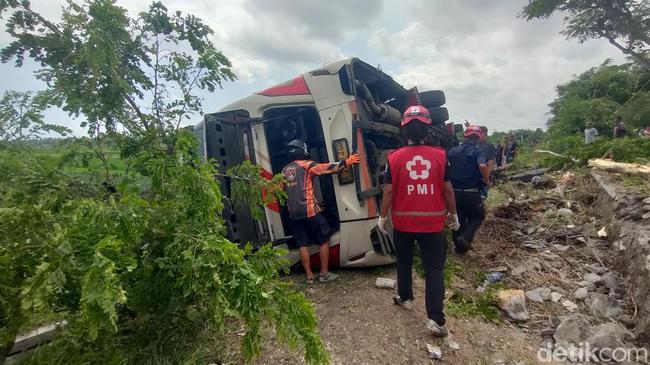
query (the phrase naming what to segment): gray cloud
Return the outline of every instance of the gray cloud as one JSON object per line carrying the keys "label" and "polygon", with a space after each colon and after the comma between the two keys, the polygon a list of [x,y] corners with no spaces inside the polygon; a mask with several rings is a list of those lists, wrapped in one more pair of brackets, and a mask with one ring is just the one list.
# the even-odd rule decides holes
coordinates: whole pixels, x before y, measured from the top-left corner
{"label": "gray cloud", "polygon": [[[213,111],[228,102],[339,58],[357,56],[374,65],[381,64],[383,69],[407,86],[417,86],[422,90],[434,88],[446,90],[451,118],[456,121],[470,120],[480,122],[492,129],[503,129],[544,126],[548,110],[547,104],[555,97],[554,86],[608,58],[620,62],[625,61],[621,54],[604,41],[590,41],[580,45],[575,41],[567,41],[558,33],[562,28],[562,19],[559,15],[543,21],[527,22],[517,16],[528,0],[404,0],[400,1],[358,0],[335,2],[324,0],[163,0],[171,11],[179,10],[199,16],[215,30],[214,42],[231,60],[240,80],[233,84],[228,84],[222,92],[206,95],[206,111]],[[30,69],[18,72],[9,65],[0,65],[1,90],[35,88]],[[34,2],[34,7],[48,15],[58,16],[63,0]],[[141,0],[117,0],[133,14],[148,8],[149,2]],[[0,35],[0,45],[6,45],[10,38],[3,31]]]}

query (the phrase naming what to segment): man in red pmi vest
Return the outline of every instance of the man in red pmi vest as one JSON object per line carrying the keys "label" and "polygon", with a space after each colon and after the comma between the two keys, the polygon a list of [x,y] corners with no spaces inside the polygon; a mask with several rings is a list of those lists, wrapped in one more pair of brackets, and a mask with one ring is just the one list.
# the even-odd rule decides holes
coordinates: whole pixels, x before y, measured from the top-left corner
{"label": "man in red pmi vest", "polygon": [[386,234],[387,215],[390,208],[396,251],[398,296],[395,302],[408,310],[412,310],[413,303],[412,282],[412,270],[414,243],[418,241],[426,279],[425,300],[428,319],[426,326],[434,336],[443,337],[447,335],[443,310],[444,288],[443,270],[445,265],[447,244],[443,230],[446,222],[449,227],[455,230],[459,227],[455,204],[454,191],[447,175],[447,162],[445,149],[424,145],[428,129],[432,122],[428,110],[422,106],[411,106],[405,112],[401,123],[407,138],[407,145],[390,153],[386,168],[385,183],[378,226]]}
{"label": "man in red pmi vest", "polygon": [[345,160],[341,160],[335,163],[317,163],[311,160],[305,142],[298,140],[292,140],[287,145],[287,155],[292,162],[285,166],[282,171],[286,180],[285,189],[287,196],[286,204],[290,214],[291,219],[293,235],[299,248],[301,262],[306,273],[308,284],[312,284],[314,280],[314,275],[311,269],[309,252],[307,247],[311,244],[320,244],[320,274],[318,278],[318,282],[326,282],[335,280],[337,276],[329,271],[329,242],[331,231],[326,219],[321,213],[321,209],[314,193],[313,177],[321,175],[333,174],[338,172],[348,165],[358,164],[360,160],[359,154],[352,154]]}

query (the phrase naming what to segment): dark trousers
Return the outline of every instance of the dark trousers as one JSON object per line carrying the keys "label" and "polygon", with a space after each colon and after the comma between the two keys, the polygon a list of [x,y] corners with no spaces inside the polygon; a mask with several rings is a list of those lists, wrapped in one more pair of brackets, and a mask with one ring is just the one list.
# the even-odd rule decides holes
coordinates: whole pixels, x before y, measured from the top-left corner
{"label": "dark trousers", "polygon": [[419,245],[421,258],[425,271],[425,301],[428,318],[433,320],[440,325],[445,325],[445,320],[443,309],[443,302],[445,293],[443,272],[446,259],[446,240],[443,232],[433,233],[413,233],[394,230],[394,239],[396,248],[397,266],[397,276],[398,294],[403,301],[413,299],[412,282],[412,269],[415,240]]}
{"label": "dark trousers", "polygon": [[466,249],[458,245],[458,238],[462,237],[467,243],[471,245],[475,233],[480,227],[485,218],[485,212],[483,204],[483,201],[479,192],[471,192],[455,191],[455,197],[457,212],[460,224],[460,228],[457,231],[453,232],[453,239],[458,250],[465,251]]}

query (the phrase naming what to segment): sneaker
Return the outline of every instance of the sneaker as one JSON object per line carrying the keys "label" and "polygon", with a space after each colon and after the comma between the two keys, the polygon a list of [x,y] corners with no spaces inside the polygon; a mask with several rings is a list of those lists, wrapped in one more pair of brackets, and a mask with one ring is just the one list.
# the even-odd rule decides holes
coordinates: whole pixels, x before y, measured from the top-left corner
{"label": "sneaker", "polygon": [[459,237],[454,241],[455,245],[456,253],[460,255],[462,255],[466,253],[471,247],[469,243],[464,239],[465,238]]}
{"label": "sneaker", "polygon": [[413,311],[413,300],[411,299],[404,301],[403,302],[399,296],[394,296],[393,299],[395,305],[399,305],[400,306],[404,309],[408,311]]}
{"label": "sneaker", "polygon": [[337,280],[338,277],[339,276],[333,273],[329,272],[327,274],[323,275],[319,275],[318,280],[319,283],[324,283],[333,281]]}
{"label": "sneaker", "polygon": [[441,326],[439,325],[434,321],[430,319],[427,322],[426,326],[427,330],[429,330],[434,337],[444,337],[448,336],[448,331],[445,326]]}

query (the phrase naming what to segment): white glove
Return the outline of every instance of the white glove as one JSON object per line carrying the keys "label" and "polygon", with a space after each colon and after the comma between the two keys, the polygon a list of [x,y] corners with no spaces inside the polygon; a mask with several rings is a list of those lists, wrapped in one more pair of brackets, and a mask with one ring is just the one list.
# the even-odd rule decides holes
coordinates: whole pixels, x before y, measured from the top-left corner
{"label": "white glove", "polygon": [[388,218],[379,216],[378,221],[378,227],[381,232],[385,234],[388,234],[388,232],[386,228],[387,219]]}
{"label": "white glove", "polygon": [[447,218],[447,225],[446,223],[447,228],[449,228],[454,231],[457,231],[460,227],[459,219],[457,214],[449,214]]}

